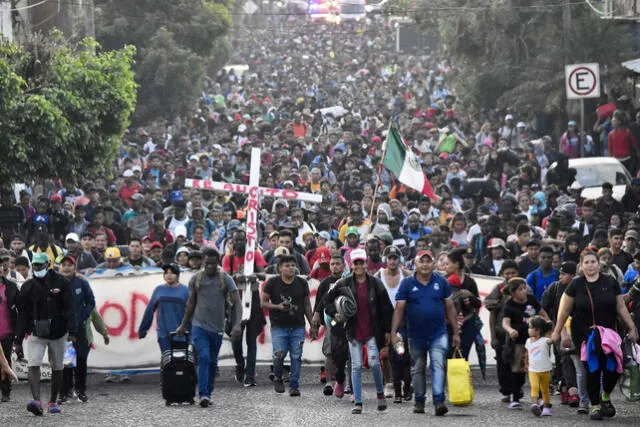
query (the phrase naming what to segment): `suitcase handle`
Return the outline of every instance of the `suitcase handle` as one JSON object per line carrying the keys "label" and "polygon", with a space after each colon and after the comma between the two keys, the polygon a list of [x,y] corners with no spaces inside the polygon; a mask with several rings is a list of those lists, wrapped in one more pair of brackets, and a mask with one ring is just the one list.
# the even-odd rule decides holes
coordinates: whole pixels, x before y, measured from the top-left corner
{"label": "suitcase handle", "polygon": [[[174,332],[170,332],[170,350],[171,360],[173,360],[174,356],[175,344],[177,340],[175,339],[178,335]],[[185,331],[183,335],[181,335],[185,337],[186,346],[185,347],[185,356],[188,360],[189,354],[189,338],[190,334],[189,331]]]}

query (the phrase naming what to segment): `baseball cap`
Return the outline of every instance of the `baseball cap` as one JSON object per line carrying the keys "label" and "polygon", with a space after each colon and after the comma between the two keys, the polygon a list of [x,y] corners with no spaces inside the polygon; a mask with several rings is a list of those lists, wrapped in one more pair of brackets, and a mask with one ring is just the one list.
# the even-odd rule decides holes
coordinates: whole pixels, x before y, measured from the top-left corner
{"label": "baseball cap", "polygon": [[317,236],[318,237],[322,238],[326,240],[330,240],[331,238],[331,236],[329,232],[325,231],[322,231],[318,233]]}
{"label": "baseball cap", "polygon": [[51,201],[54,202],[60,202],[62,201],[62,197],[58,194],[53,194],[50,198]]}
{"label": "baseball cap", "polygon": [[74,242],[79,242],[80,240],[80,239],[77,233],[75,233],[71,232],[73,233],[68,233],[65,238],[65,242],[69,240],[71,240]]}
{"label": "baseball cap", "polygon": [[420,259],[424,257],[424,256],[428,256],[432,261],[434,258],[434,256],[432,252],[428,250],[422,250],[417,253],[415,258],[418,259]]}
{"label": "baseball cap", "polygon": [[178,190],[175,190],[170,192],[170,198],[169,196],[170,201],[181,200],[183,200],[183,194],[182,192]]}
{"label": "baseball cap", "polygon": [[182,246],[176,252],[176,256],[181,253],[184,253],[189,254],[190,251],[188,247]]}
{"label": "baseball cap", "polygon": [[275,257],[283,255],[289,255],[289,251],[288,248],[282,246],[277,248],[274,251],[274,255]]}
{"label": "baseball cap", "polygon": [[175,227],[174,234],[176,238],[180,236],[185,237],[187,237],[187,230],[185,226],[183,225],[179,225]]}
{"label": "baseball cap", "polygon": [[145,199],[144,195],[140,194],[141,193],[137,193],[131,196],[131,200],[137,200],[144,201]]}
{"label": "baseball cap", "polygon": [[142,170],[142,168],[138,165],[134,165],[136,166],[133,166],[131,170],[134,172],[138,171],[139,172],[143,171]]}
{"label": "baseball cap", "polygon": [[357,227],[353,226],[349,226],[346,231],[345,236],[354,235],[359,236],[360,234],[360,233]]}
{"label": "baseball cap", "polygon": [[494,248],[501,247],[506,250],[506,246],[505,241],[499,238],[492,238],[489,243],[488,248]]}
{"label": "baseball cap", "polygon": [[32,259],[32,264],[47,264],[51,261],[46,253],[34,253]]}
{"label": "baseball cap", "polygon": [[0,259],[9,259],[11,255],[10,251],[8,249],[4,248],[0,248]]}
{"label": "baseball cap", "polygon": [[158,248],[163,249],[163,247],[162,243],[156,241],[156,242],[151,243],[149,250],[153,250],[154,248]]}
{"label": "baseball cap", "polygon": [[289,185],[293,187],[294,185],[293,181],[289,180],[283,182],[283,187]]}
{"label": "baseball cap", "polygon": [[133,171],[130,169],[128,169],[124,171],[122,176],[126,178],[131,177],[135,176],[134,175]]}
{"label": "baseball cap", "polygon": [[350,256],[352,263],[359,260],[366,261],[367,258],[366,251],[363,249],[358,248],[351,251]]}
{"label": "baseball cap", "polygon": [[577,180],[573,182],[569,188],[572,190],[579,190],[583,189],[582,183],[581,185]]}
{"label": "baseball cap", "polygon": [[505,121],[508,120],[513,120],[514,118],[512,114],[507,114],[505,117]]}
{"label": "baseball cap", "polygon": [[577,122],[575,120],[571,120],[568,122],[568,126],[577,126]]}
{"label": "baseball cap", "polygon": [[566,261],[561,264],[560,269],[560,273],[563,273],[572,275],[576,274],[577,269],[577,265],[575,262],[571,261]]}
{"label": "baseball cap", "polygon": [[393,246],[387,246],[383,252],[383,256],[388,257],[386,258],[394,256],[398,258],[402,258],[402,253],[398,247],[391,245]]}
{"label": "baseball cap", "polygon": [[625,239],[630,238],[632,238],[636,240],[637,242],[639,239],[639,235],[637,231],[633,230],[628,230],[625,234]]}
{"label": "baseball cap", "polygon": [[104,258],[107,259],[117,259],[121,257],[121,255],[120,250],[116,247],[110,247],[106,249]]}
{"label": "baseball cap", "polygon": [[66,261],[70,262],[74,265],[76,265],[76,259],[73,257],[69,255],[64,255],[60,260],[58,264],[61,264],[65,262]]}
{"label": "baseball cap", "polygon": [[523,122],[518,122],[516,126],[516,127],[521,128],[519,127],[526,128],[526,124]]}
{"label": "baseball cap", "polygon": [[231,220],[227,225],[227,232],[235,231],[237,230],[241,230],[242,228],[242,224],[239,220],[233,219],[235,220]]}

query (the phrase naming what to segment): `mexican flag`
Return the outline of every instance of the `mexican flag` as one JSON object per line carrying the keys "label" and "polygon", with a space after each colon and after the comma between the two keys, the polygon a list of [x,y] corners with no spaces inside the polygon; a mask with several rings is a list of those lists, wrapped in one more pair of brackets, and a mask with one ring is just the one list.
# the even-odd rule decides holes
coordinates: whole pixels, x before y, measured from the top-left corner
{"label": "mexican flag", "polygon": [[393,172],[399,181],[409,187],[414,189],[433,200],[437,199],[435,194],[427,177],[423,172],[417,157],[407,145],[395,127],[391,126],[383,148],[385,154],[382,161],[383,165],[392,172]]}

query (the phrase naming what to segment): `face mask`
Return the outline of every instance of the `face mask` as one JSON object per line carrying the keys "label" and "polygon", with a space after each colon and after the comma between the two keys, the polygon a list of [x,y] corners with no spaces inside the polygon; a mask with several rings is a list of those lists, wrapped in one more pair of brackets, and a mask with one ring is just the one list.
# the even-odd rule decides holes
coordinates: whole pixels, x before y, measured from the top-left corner
{"label": "face mask", "polygon": [[45,277],[47,273],[47,269],[46,268],[38,271],[34,271],[33,273],[35,277],[39,278],[43,278]]}

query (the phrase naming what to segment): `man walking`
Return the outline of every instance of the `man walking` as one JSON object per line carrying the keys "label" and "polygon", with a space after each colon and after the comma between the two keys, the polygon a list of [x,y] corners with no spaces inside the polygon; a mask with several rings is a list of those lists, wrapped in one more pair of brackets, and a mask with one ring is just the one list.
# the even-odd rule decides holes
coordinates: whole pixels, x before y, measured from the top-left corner
{"label": "man walking", "polygon": [[179,335],[183,335],[191,321],[192,325],[192,339],[196,348],[198,357],[198,383],[200,402],[200,406],[205,408],[210,406],[218,362],[218,356],[223,338],[225,319],[225,304],[232,306],[235,312],[235,321],[231,334],[233,339],[237,339],[241,332],[240,323],[242,315],[242,309],[237,288],[231,277],[221,271],[218,266],[220,259],[219,253],[214,248],[206,248],[203,252],[203,262],[204,270],[194,274],[189,283],[189,297],[184,317],[182,323],[175,332]]}
{"label": "man walking", "polygon": [[536,299],[539,303],[542,299],[542,296],[545,290],[553,283],[559,281],[559,273],[552,265],[554,250],[549,246],[544,246],[540,249],[539,258],[540,266],[526,276],[527,283]]}
{"label": "man walking", "polygon": [[25,334],[31,335],[27,341],[28,351],[28,377],[33,399],[27,406],[27,410],[37,416],[43,415],[43,410],[40,398],[40,368],[46,350],[48,350],[49,362],[52,370],[51,387],[51,393],[48,405],[48,413],[59,413],[60,409],[57,403],[57,398],[62,384],[63,364],[63,355],[67,339],[73,342],[76,331],[70,292],[69,282],[65,278],[49,268],[50,257],[44,252],[33,254],[32,265],[34,277],[28,280],[22,285],[17,303],[18,311],[18,318],[15,336],[15,351],[19,359],[24,357],[22,345]]}
{"label": "man walking", "polygon": [[[280,275],[269,279],[265,285],[261,299],[261,306],[270,310],[271,328],[271,335],[273,348],[274,388],[277,393],[284,393],[285,389],[282,377],[283,373],[283,363],[288,352],[291,360],[291,368],[289,380],[290,388],[290,396],[295,397],[300,396],[299,385],[303,346],[305,339],[305,317],[311,326],[312,320],[312,314],[309,287],[307,281],[295,275],[296,267],[296,258],[291,255],[283,255],[278,260],[278,267]],[[312,335],[313,340],[316,335]]]}
{"label": "man walking", "polygon": [[441,276],[433,272],[435,267],[433,255],[430,251],[424,250],[417,253],[415,260],[416,272],[413,277],[402,279],[396,298],[396,304],[391,331],[391,339],[394,347],[398,341],[397,333],[402,321],[406,319],[408,345],[411,357],[414,362],[413,377],[415,400],[414,413],[424,413],[426,386],[426,363],[428,354],[431,363],[432,395],[436,416],[444,416],[448,411],[445,402],[445,393],[446,357],[449,350],[449,345],[446,324],[447,320],[452,328],[452,347],[460,347],[459,329],[456,319],[456,311],[451,296],[452,292],[449,283]]}
{"label": "man walking", "polygon": [[86,394],[87,363],[90,347],[87,338],[85,323],[89,318],[95,306],[95,300],[93,292],[87,280],[77,275],[76,274],[76,259],[70,256],[66,256],[61,260],[60,267],[60,273],[69,283],[76,332],[76,339],[74,346],[76,353],[76,368],[64,368],[63,377],[63,384],[61,390],[59,401],[61,404],[67,402],[71,397],[74,384],[73,380],[75,375],[75,389],[78,399],[83,403],[88,400]]}

